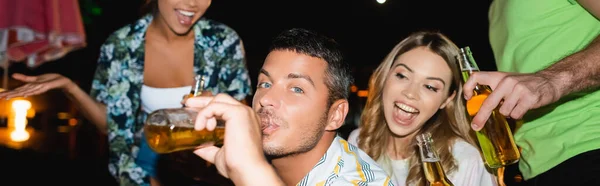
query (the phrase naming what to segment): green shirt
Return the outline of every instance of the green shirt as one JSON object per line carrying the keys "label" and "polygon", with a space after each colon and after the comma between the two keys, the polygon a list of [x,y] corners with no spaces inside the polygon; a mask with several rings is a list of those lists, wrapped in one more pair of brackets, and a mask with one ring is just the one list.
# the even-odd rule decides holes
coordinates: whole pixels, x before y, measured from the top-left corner
{"label": "green shirt", "polygon": [[[539,71],[549,66],[563,58],[586,47],[592,40],[600,34],[600,21],[573,0],[495,0],[492,4],[489,11],[490,28],[489,32],[490,41],[495,57],[497,67],[499,71],[527,73]],[[600,149],[600,91],[589,91],[569,95],[551,105],[530,111],[524,117],[524,123],[514,134],[517,145],[522,148],[522,157],[518,166],[525,179],[530,179],[548,170],[562,162],[578,154],[595,149]]]}

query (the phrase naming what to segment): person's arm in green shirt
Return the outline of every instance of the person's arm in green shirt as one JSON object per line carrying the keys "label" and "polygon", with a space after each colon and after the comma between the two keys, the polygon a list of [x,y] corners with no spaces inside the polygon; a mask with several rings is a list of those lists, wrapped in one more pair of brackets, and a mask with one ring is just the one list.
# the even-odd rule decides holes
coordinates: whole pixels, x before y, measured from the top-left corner
{"label": "person's arm in green shirt", "polygon": [[[583,49],[568,56],[543,70],[533,73],[522,74],[518,73],[494,72],[479,72],[472,74],[470,78],[463,87],[465,99],[471,99],[475,85],[480,84],[485,84],[490,86],[494,90],[483,103],[479,111],[472,121],[472,128],[480,131],[492,112],[502,101],[502,105],[499,110],[501,114],[512,118],[519,119],[529,110],[541,107],[552,103],[566,95],[584,90],[597,89],[600,85],[600,36],[597,36],[590,44]],[[578,0],[578,3],[598,19],[600,16],[600,0]]]}
{"label": "person's arm in green shirt", "polygon": [[600,1],[596,0],[578,0],[577,2],[589,12],[593,15],[598,19],[600,20]]}

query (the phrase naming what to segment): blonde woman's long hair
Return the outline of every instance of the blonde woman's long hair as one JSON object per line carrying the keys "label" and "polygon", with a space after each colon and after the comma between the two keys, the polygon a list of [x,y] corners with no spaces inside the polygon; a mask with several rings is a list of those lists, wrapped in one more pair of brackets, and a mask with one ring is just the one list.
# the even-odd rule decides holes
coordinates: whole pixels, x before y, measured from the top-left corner
{"label": "blonde woman's long hair", "polygon": [[[452,72],[452,81],[451,86],[447,95],[450,96],[454,91],[456,94],[453,100],[445,108],[440,110],[429,119],[418,133],[429,132],[433,135],[435,149],[440,157],[441,162],[446,173],[450,173],[457,170],[457,166],[451,152],[451,148],[456,139],[462,139],[473,145],[476,145],[473,134],[469,125],[462,95],[462,87],[463,83],[462,78],[457,66],[458,47],[442,33],[436,32],[421,31],[410,35],[395,46],[392,51],[388,54],[372,75],[369,82],[369,93],[366,104],[361,116],[360,132],[358,139],[358,146],[374,159],[381,163],[383,167],[392,167],[389,163],[388,149],[388,145],[393,142],[393,134],[388,127],[383,113],[382,94],[386,79],[390,72],[395,59],[406,52],[418,47],[425,47],[442,57],[446,61]],[[414,138],[407,147],[407,149],[401,149],[391,148],[398,152],[409,152],[409,173],[406,181],[407,185],[425,185],[426,181],[423,172],[416,145]],[[389,168],[388,173],[393,174]]]}

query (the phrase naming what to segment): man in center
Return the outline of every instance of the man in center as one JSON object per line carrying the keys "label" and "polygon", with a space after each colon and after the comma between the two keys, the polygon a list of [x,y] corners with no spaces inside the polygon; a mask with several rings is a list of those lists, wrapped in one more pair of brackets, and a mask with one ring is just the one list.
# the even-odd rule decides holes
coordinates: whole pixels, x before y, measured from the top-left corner
{"label": "man in center", "polygon": [[[273,177],[287,185],[373,185],[390,186],[389,177],[368,155],[337,135],[336,131],[344,122],[348,109],[348,91],[352,78],[349,70],[343,59],[341,50],[334,40],[314,32],[302,29],[290,29],[273,38],[269,52],[259,73],[256,90],[252,105],[254,111],[259,121],[251,119],[237,120],[247,122],[245,125],[260,125],[262,130],[262,148],[275,173]],[[216,163],[221,173],[226,175],[230,171],[242,165],[232,165],[227,158],[252,159],[241,154],[224,157],[228,135],[226,131],[226,142],[218,153],[213,147],[200,149],[195,152],[207,160]],[[238,107],[247,107],[224,94],[215,97],[211,102],[220,103],[229,102],[232,112],[239,111]],[[261,175],[262,179],[246,175],[243,177],[264,183],[270,172],[258,173],[261,169],[254,171],[247,171],[246,174]],[[206,103],[199,104],[203,98],[191,98],[185,105],[192,107],[204,106]],[[204,128],[204,124],[199,124],[203,119],[198,120],[197,129]],[[245,179],[235,184],[253,183]],[[240,117],[249,115],[244,113],[234,114]],[[264,161],[259,158],[247,161]],[[211,110],[210,102],[206,109]],[[233,171],[238,174],[245,171]],[[252,111],[248,108],[243,110]]]}

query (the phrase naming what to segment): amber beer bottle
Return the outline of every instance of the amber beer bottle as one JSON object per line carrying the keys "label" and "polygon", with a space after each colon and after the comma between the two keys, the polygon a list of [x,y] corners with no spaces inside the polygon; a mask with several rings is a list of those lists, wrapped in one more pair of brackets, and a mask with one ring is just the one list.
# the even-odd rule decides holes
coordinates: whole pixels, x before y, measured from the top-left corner
{"label": "amber beer bottle", "polygon": [[[195,121],[198,111],[197,109],[191,108],[174,108],[172,109],[160,109],[153,112],[148,115],[144,126],[147,142],[151,149],[158,153],[168,153],[176,151],[198,148],[199,147],[209,145],[222,145],[224,137],[224,126],[221,122],[217,122],[217,127],[212,131],[205,130],[194,130]],[[201,77],[195,77],[196,82],[192,89],[189,96],[192,97],[200,95],[203,89],[204,83],[204,79]]]}
{"label": "amber beer bottle", "polygon": [[[515,120],[506,117],[500,114],[499,110],[500,104],[492,112],[484,127],[479,131],[476,132],[480,148],[481,148],[486,165],[490,168],[497,168],[518,162],[520,155],[519,151],[514,141],[511,129],[510,130],[509,124],[515,124]],[[488,85],[477,85],[473,91],[473,96],[466,103],[466,108],[471,120],[476,115],[484,101],[492,91]],[[479,71],[479,69],[468,46],[460,49],[459,56],[457,56],[461,72],[462,72],[463,81],[466,82],[472,73]]]}
{"label": "amber beer bottle", "polygon": [[430,133],[425,133],[417,135],[417,143],[419,147],[421,160],[423,167],[423,169],[426,179],[430,186],[453,186],[453,185],[446,176],[442,166],[438,155],[433,146],[433,141],[431,137]]}

